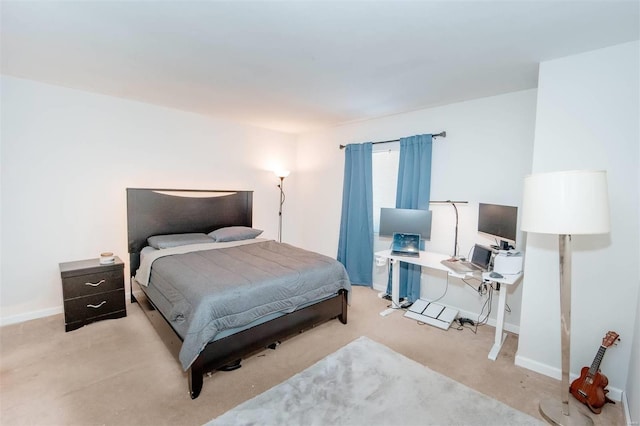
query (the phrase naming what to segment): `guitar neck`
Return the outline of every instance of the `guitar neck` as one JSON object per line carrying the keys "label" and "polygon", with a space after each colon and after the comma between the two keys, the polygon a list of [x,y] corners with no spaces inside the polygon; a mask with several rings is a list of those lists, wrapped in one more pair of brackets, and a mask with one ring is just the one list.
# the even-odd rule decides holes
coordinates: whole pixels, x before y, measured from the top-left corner
{"label": "guitar neck", "polygon": [[600,347],[595,357],[589,370],[589,376],[594,376],[598,371],[602,360],[604,355],[607,348],[604,346],[600,346]]}

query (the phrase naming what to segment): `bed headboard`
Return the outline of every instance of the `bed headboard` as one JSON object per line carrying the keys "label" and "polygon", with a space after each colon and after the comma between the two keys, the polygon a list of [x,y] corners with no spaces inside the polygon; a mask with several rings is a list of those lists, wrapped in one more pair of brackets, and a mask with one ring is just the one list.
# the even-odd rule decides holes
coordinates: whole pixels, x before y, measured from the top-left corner
{"label": "bed headboard", "polygon": [[252,226],[252,201],[253,191],[189,190],[127,188],[127,213],[128,251],[130,255],[130,267],[131,275],[135,274],[139,266],[140,258],[139,253],[147,244],[147,238],[154,235],[182,233],[195,233],[199,232],[208,233],[216,229],[228,226]]}

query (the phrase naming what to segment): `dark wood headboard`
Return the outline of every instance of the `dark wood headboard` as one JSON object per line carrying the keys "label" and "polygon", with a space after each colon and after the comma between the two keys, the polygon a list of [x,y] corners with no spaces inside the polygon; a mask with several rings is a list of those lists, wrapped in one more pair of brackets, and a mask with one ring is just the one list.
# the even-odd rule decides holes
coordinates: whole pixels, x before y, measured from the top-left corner
{"label": "dark wood headboard", "polygon": [[128,250],[130,257],[130,267],[131,275],[135,274],[139,266],[141,249],[147,245],[147,238],[154,235],[158,235],[182,233],[207,233],[226,226],[252,226],[252,201],[253,191],[194,190],[127,188],[127,212]]}

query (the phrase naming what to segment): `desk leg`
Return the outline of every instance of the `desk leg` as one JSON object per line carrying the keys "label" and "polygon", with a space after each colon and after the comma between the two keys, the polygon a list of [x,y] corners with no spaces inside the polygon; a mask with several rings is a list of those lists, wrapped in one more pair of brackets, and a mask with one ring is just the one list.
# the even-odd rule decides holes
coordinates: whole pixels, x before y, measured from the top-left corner
{"label": "desk leg", "polygon": [[392,308],[397,309],[400,305],[399,295],[400,277],[400,261],[395,260],[391,260],[393,265],[392,278]]}
{"label": "desk leg", "polygon": [[391,298],[392,300],[391,307],[385,310],[380,313],[381,316],[386,316],[392,313],[400,306],[399,299],[399,290],[400,262],[394,259],[390,259],[389,261],[393,266],[392,275]]}
{"label": "desk leg", "polygon": [[495,339],[494,344],[489,353],[488,358],[492,360],[496,360],[499,352],[508,334],[503,333],[504,324],[504,320],[506,305],[506,296],[507,290],[506,285],[502,285],[500,291],[497,317],[495,335]]}

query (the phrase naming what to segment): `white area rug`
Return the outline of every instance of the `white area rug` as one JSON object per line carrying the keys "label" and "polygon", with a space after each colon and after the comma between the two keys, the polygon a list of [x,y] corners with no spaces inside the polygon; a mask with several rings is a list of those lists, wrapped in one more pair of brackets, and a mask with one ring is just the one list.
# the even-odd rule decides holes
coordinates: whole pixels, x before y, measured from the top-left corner
{"label": "white area rug", "polygon": [[206,426],[235,425],[444,425],[539,425],[541,421],[439,374],[365,337],[360,337],[302,372],[209,422]]}

